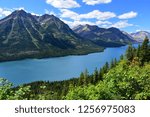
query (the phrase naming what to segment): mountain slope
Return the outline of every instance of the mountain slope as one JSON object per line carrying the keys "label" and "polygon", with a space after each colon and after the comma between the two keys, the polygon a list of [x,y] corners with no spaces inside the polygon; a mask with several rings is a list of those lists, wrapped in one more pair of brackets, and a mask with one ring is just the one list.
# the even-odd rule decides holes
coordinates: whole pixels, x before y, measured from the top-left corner
{"label": "mountain slope", "polygon": [[150,39],[150,33],[146,31],[138,31],[140,32],[132,33],[131,34],[131,35],[135,40],[139,42],[143,42],[143,40],[144,40],[146,36]]}
{"label": "mountain slope", "polygon": [[80,25],[78,26],[74,28],[73,27],[74,32],[78,34],[82,37],[86,39],[91,40],[96,44],[102,46],[108,47],[115,46],[119,46],[124,45],[126,44],[135,42],[134,40],[125,34],[120,31],[119,29],[115,28],[107,28],[109,29],[101,28],[97,27],[99,26],[84,25]]}
{"label": "mountain slope", "polygon": [[16,11],[15,11],[10,15],[0,20],[0,59],[1,61],[6,60],[13,60],[31,57],[40,57],[59,56],[73,54],[86,54],[88,53],[102,50],[103,48],[99,47],[95,45],[89,41],[84,40],[72,31],[67,24],[66,24],[56,17],[52,15],[34,16],[22,10],[18,10]]}

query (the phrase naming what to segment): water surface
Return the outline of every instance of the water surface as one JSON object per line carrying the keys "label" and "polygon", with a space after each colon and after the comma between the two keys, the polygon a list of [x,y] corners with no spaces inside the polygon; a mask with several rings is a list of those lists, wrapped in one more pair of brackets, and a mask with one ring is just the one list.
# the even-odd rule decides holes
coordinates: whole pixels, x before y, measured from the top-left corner
{"label": "water surface", "polygon": [[115,58],[119,59],[120,55],[124,54],[127,47],[128,46],[121,46],[123,47],[109,48],[105,49],[104,52],[94,53],[86,55],[76,56],[70,56],[53,58],[43,59],[29,59],[17,61],[6,62],[0,63],[0,77],[6,78],[15,85],[19,85],[25,83],[30,83],[30,82],[42,80],[47,81],[57,81],[69,79],[74,77],[78,77],[83,70],[88,69],[89,73],[91,74],[97,66],[97,68],[103,67],[102,66],[106,63],[104,62],[109,62],[113,59]]}

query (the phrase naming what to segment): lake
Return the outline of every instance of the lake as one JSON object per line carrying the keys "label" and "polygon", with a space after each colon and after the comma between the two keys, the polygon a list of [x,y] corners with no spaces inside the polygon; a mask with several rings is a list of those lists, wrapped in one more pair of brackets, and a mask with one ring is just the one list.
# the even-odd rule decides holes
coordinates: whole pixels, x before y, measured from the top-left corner
{"label": "lake", "polygon": [[[29,83],[35,81],[43,80],[44,81],[57,81],[69,79],[75,77],[79,77],[81,72],[85,70],[86,69],[88,69],[89,73],[91,74],[97,66],[98,69],[104,65],[106,63],[104,62],[109,62],[113,59],[115,58],[119,59],[121,55],[125,53],[127,46],[121,46],[123,47],[109,48],[105,49],[104,52],[94,53],[86,55],[76,56],[70,56],[53,58],[41,59],[27,59],[18,61],[4,62],[0,63],[0,77],[5,78],[6,78],[15,85],[21,85],[19,84]],[[137,46],[137,45],[138,44],[134,45]]]}

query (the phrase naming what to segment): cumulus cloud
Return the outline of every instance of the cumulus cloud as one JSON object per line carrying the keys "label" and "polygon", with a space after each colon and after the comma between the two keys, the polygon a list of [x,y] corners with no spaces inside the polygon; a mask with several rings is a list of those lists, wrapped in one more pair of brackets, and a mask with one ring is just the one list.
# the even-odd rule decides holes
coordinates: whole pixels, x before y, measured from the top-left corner
{"label": "cumulus cloud", "polygon": [[89,19],[94,18],[100,20],[104,20],[116,17],[116,14],[112,12],[102,12],[98,10],[95,10],[86,14],[82,14],[81,13],[80,18],[87,19]]}
{"label": "cumulus cloud", "polygon": [[75,0],[46,0],[46,3],[52,5],[53,7],[60,8],[73,8],[80,7],[80,3],[79,5]]}
{"label": "cumulus cloud", "polygon": [[106,26],[107,25],[111,25],[112,23],[108,21],[96,21],[96,25],[101,25]]}
{"label": "cumulus cloud", "polygon": [[83,3],[84,1],[87,5],[91,5],[102,4],[106,4],[112,2],[112,0],[83,0]]}
{"label": "cumulus cloud", "polygon": [[133,24],[129,24],[127,20],[123,20],[125,21],[121,21],[114,23],[116,24],[111,25],[111,27],[121,28],[130,27],[128,26],[133,26]]}
{"label": "cumulus cloud", "polygon": [[126,13],[125,13],[117,17],[120,19],[128,19],[136,17],[136,16],[139,14],[133,11],[130,12]]}
{"label": "cumulus cloud", "polygon": [[82,21],[78,20],[70,21],[71,20],[60,19],[67,24],[72,28],[77,26],[80,25],[87,25],[85,24],[93,25],[97,25],[101,27],[108,28],[106,27],[111,27],[109,26],[113,24],[112,23],[108,21],[95,21],[95,22],[83,20]]}
{"label": "cumulus cloud", "polygon": [[77,26],[80,25],[84,25],[88,24],[91,25],[95,25],[95,23],[94,22],[86,21],[69,21],[64,19],[60,19],[67,24],[72,28]]}
{"label": "cumulus cloud", "polygon": [[61,9],[60,11],[62,12],[61,17],[65,18],[69,18],[75,20],[79,20],[80,19],[79,14],[70,10],[66,9]]}
{"label": "cumulus cloud", "polygon": [[69,18],[74,20],[89,19],[90,19],[105,20],[116,17],[116,14],[112,12],[102,12],[98,10],[95,10],[86,14],[79,14],[73,11],[66,9],[62,9],[61,12],[62,12],[61,17],[65,18]]}
{"label": "cumulus cloud", "polygon": [[6,9],[0,8],[0,17],[4,17],[10,15],[12,11],[8,9]]}

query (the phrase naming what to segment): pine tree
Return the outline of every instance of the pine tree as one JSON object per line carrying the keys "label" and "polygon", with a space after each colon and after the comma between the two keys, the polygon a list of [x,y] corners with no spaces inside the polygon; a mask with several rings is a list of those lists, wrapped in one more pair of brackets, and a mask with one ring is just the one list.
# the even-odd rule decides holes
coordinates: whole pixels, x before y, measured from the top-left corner
{"label": "pine tree", "polygon": [[96,68],[93,75],[93,79],[92,83],[95,84],[97,83],[98,79],[99,76],[97,75],[99,75],[98,72],[97,68]]}
{"label": "pine tree", "polygon": [[115,66],[114,61],[112,58],[110,65],[110,68],[113,68]]}
{"label": "pine tree", "polygon": [[138,47],[136,51],[136,55],[139,59],[140,56],[140,53],[141,47],[139,44]]}
{"label": "pine tree", "polygon": [[81,86],[84,84],[84,74],[85,73],[81,72],[78,82],[78,85]]}
{"label": "pine tree", "polygon": [[98,77],[98,81],[102,81],[103,80],[104,70],[101,68],[100,68]]}
{"label": "pine tree", "polygon": [[87,68],[84,73],[84,77],[83,84],[86,86],[88,84],[88,80],[89,74]]}
{"label": "pine tree", "polygon": [[109,63],[107,61],[103,67],[104,73],[107,73],[109,69]]}
{"label": "pine tree", "polygon": [[135,48],[132,47],[132,45],[129,45],[127,50],[126,53],[126,57],[129,62],[133,62],[132,61],[135,56]]}
{"label": "pine tree", "polygon": [[124,56],[122,54],[120,57],[120,60],[123,60],[124,58]]}
{"label": "pine tree", "polygon": [[114,62],[115,67],[117,64],[117,59],[115,57]]}
{"label": "pine tree", "polygon": [[148,62],[149,60],[149,54],[150,56],[149,52],[150,53],[149,47],[148,43],[149,45],[149,41],[148,37],[146,37],[143,42],[141,47],[139,56],[140,58],[141,65],[144,65],[144,62]]}

